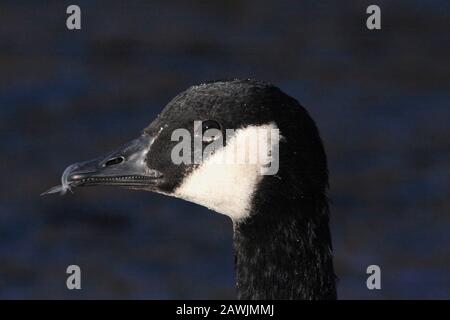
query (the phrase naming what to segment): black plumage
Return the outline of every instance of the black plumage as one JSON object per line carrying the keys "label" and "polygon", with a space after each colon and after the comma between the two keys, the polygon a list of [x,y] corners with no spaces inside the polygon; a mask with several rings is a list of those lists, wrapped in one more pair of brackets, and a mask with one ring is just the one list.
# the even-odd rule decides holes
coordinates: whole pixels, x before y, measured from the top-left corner
{"label": "black plumage", "polygon": [[[188,164],[175,165],[171,160],[171,150],[177,142],[171,140],[171,133],[178,128],[184,128],[192,132],[194,120],[213,120],[223,127],[236,129],[274,123],[282,136],[279,147],[279,169],[276,175],[266,175],[260,182],[252,195],[249,215],[242,219],[234,221],[234,241],[238,297],[242,299],[336,299],[335,275],[333,267],[327,194],[328,182],[328,173],[326,156],[317,127],[305,109],[295,100],[271,84],[254,80],[225,80],[207,83],[192,87],[176,96],[161,113],[144,131],[139,141],[112,153],[114,161],[102,158],[74,166],[75,170],[66,174],[69,178],[67,183],[72,186],[108,184],[127,186],[134,189],[142,189],[172,195],[184,181],[199,166]],[[151,147],[146,154],[141,168],[130,160],[130,151],[143,150],[142,143],[151,141]],[[133,169],[134,175],[124,180],[129,168]],[[114,163],[113,168],[104,168],[104,163]],[[141,176],[136,178],[136,170],[142,170]]]}

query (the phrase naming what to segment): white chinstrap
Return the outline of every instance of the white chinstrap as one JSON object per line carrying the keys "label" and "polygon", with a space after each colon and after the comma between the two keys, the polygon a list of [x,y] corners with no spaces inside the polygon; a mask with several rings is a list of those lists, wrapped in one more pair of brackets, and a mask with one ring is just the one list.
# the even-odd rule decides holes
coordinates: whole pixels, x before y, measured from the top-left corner
{"label": "white chinstrap", "polygon": [[[257,137],[259,131],[272,132],[276,132],[279,138],[278,130],[272,122],[271,124],[259,126],[249,126],[245,128],[236,130],[234,135],[227,139],[226,146],[217,149],[212,153],[207,155],[203,160],[188,176],[184,177],[182,184],[178,187],[172,195],[179,198],[199,204],[215,211],[229,216],[234,222],[243,219],[249,215],[251,207],[251,201],[258,188],[259,184],[264,176],[261,172],[262,168],[267,168],[267,159],[256,157],[257,161],[253,163],[249,161],[244,161],[241,163],[237,161],[223,161],[228,158],[229,154],[235,152],[242,141]],[[271,164],[275,162],[274,153],[278,157],[279,139],[270,139],[271,145],[266,148],[272,151],[270,155]],[[246,160],[250,160],[251,156],[248,152],[253,148],[248,148],[244,155]],[[278,172],[278,158],[277,165],[268,168],[275,168]],[[267,144],[267,136],[265,140]]]}

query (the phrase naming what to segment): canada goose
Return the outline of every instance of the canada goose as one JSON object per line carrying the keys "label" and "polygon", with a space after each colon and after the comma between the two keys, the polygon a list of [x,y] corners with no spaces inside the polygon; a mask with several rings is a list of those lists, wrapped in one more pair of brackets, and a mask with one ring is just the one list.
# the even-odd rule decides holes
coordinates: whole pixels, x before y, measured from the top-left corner
{"label": "canada goose", "polygon": [[[45,193],[52,193],[82,186],[112,185],[161,193],[194,202],[230,217],[233,223],[237,290],[239,299],[336,299],[335,275],[333,267],[327,194],[328,176],[326,156],[316,125],[305,109],[295,100],[271,84],[249,79],[243,80],[217,81],[194,86],[176,96],[150,125],[144,129],[140,137],[112,152],[93,160],[73,164],[66,169],[62,178],[62,186],[54,187]],[[279,163],[275,174],[263,174],[259,171],[261,163],[251,164],[226,164],[210,161],[217,155],[235,146],[239,138],[261,128],[278,130],[280,138],[276,141]],[[173,137],[173,132],[180,128],[195,135],[198,130],[195,126],[195,121],[201,121],[202,133],[214,128],[217,135],[224,137],[222,145],[199,163],[173,163],[173,151],[181,142]],[[200,145],[202,151],[216,138],[213,134],[211,139],[202,139]],[[227,128],[235,130],[231,137],[225,135]]]}

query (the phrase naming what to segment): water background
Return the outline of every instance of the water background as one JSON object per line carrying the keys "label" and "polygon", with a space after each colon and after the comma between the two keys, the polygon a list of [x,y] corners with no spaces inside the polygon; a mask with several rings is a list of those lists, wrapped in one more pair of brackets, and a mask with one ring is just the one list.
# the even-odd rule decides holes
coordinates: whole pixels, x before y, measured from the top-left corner
{"label": "water background", "polygon": [[[331,176],[332,224],[336,271],[339,277],[339,297],[343,299],[418,298],[450,298],[450,61],[450,1],[376,1],[382,9],[382,31],[368,31],[365,26],[365,10],[373,1],[169,1],[75,1],[82,8],[82,31],[70,32],[65,27],[67,1],[2,1],[0,5],[0,226],[0,298],[205,298],[235,298],[231,222],[225,217],[189,203],[155,194],[110,188],[80,189],[74,194],[41,198],[39,194],[57,183],[63,170],[68,164],[100,155],[137,136],[175,94],[196,83],[222,78],[249,77],[270,81],[300,101],[310,112],[320,128],[329,159]],[[382,268],[382,291],[368,291],[365,285],[366,267],[372,263]],[[82,268],[82,291],[67,291],[65,268],[76,263]]]}

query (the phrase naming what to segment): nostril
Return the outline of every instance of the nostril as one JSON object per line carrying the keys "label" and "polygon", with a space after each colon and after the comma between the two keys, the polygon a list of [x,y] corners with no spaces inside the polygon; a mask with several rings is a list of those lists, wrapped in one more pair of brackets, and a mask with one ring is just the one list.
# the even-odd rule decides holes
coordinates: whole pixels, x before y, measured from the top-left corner
{"label": "nostril", "polygon": [[104,166],[108,166],[115,165],[122,163],[124,161],[124,157],[123,156],[119,156],[119,157],[112,158],[105,162]]}
{"label": "nostril", "polygon": [[69,182],[75,181],[83,179],[83,175],[79,174],[73,174],[71,175],[67,178],[68,183]]}

